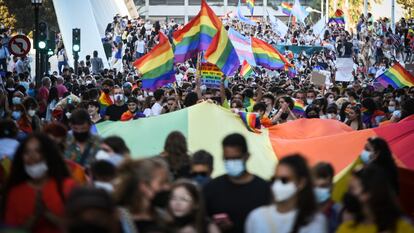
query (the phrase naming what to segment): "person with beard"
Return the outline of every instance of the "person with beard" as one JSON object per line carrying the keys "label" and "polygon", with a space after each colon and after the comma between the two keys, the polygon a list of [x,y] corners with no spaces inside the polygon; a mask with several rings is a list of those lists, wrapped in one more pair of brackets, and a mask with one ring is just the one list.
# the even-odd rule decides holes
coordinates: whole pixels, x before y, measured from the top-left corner
{"label": "person with beard", "polygon": [[173,223],[169,226],[173,232],[182,233],[186,232],[209,233],[216,233],[221,232],[216,225],[208,220],[206,216],[205,209],[202,196],[197,186],[193,182],[185,180],[177,180],[172,186],[171,191],[171,195],[169,200],[168,211],[173,218]]}
{"label": "person with beard", "polygon": [[90,130],[92,123],[90,117],[88,113],[85,109],[77,109],[72,112],[69,120],[69,124],[72,131],[72,135],[68,137],[67,147],[64,154],[66,158],[75,162],[83,166],[88,167],[91,162],[95,160],[94,156],[99,149],[100,141],[99,137],[91,134]]}
{"label": "person with beard", "polygon": [[171,179],[167,163],[162,158],[147,158],[149,159],[135,160],[128,159],[121,164],[117,171],[116,183],[114,181],[114,199],[118,207],[118,213],[120,217],[120,226],[123,232],[138,232],[142,233],[157,232],[165,232],[167,223],[171,221],[166,210],[168,204],[170,184]]}

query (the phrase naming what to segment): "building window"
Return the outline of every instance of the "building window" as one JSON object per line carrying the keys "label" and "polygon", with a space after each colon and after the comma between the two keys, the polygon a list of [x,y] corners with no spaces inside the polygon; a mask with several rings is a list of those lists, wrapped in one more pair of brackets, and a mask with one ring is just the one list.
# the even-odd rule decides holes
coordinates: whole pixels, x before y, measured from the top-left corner
{"label": "building window", "polygon": [[149,5],[153,5],[151,6],[158,5],[184,5],[184,0],[149,0]]}

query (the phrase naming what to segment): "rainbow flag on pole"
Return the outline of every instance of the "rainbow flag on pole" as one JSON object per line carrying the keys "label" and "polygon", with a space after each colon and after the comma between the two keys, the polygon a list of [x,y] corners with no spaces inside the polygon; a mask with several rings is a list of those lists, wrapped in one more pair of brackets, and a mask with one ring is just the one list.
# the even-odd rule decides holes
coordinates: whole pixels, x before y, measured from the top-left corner
{"label": "rainbow flag on pole", "polygon": [[299,116],[304,116],[305,110],[305,106],[302,100],[298,99],[293,99],[294,101],[294,107],[292,111],[295,114]]}
{"label": "rainbow flag on pole", "polygon": [[282,13],[283,13],[288,16],[290,16],[292,12],[293,3],[283,2],[282,1],[281,7]]}
{"label": "rainbow flag on pole", "polygon": [[329,23],[345,24],[344,13],[342,10],[338,9],[335,12],[334,16],[329,19]]}
{"label": "rainbow flag on pole", "polygon": [[170,43],[167,37],[161,32],[157,35],[159,35],[159,43],[148,53],[142,57],[136,60],[133,65],[137,68],[142,75],[142,88],[147,89],[153,90],[175,81],[175,73],[173,68],[174,62],[174,54]]}
{"label": "rainbow flag on pole", "polygon": [[286,58],[276,49],[269,44],[259,39],[252,37],[251,41],[252,43],[252,50],[255,58],[256,64],[264,67],[268,69],[283,69],[286,65],[290,67],[290,64]]}
{"label": "rainbow flag on pole", "polygon": [[98,101],[100,105],[100,113],[103,117],[105,114],[107,106],[108,107],[113,104],[113,102],[109,95],[102,91],[100,96],[98,100]]}
{"label": "rainbow flag on pole", "polygon": [[259,130],[261,127],[260,119],[257,113],[242,112],[238,112],[239,115],[244,124],[249,131],[257,133],[261,133],[261,131]]}
{"label": "rainbow flag on pole", "polygon": [[204,55],[207,61],[218,66],[225,75],[231,75],[235,73],[240,65],[240,64],[237,54],[220,19],[215,14],[213,11],[204,0],[202,0],[201,9],[197,16],[190,21],[184,28],[174,33],[173,37],[175,48],[175,62],[181,63],[190,58],[194,57],[199,51],[205,51]]}
{"label": "rainbow flag on pole", "polygon": [[253,68],[250,65],[246,60],[244,60],[240,70],[240,75],[244,77],[245,78],[249,77],[253,72]]}
{"label": "rainbow flag on pole", "polygon": [[250,10],[251,15],[253,15],[254,8],[255,2],[255,0],[246,0],[246,4],[247,6]]}
{"label": "rainbow flag on pole", "polygon": [[406,86],[410,87],[414,85],[414,76],[411,74],[398,63],[395,63],[395,64],[383,73],[376,78],[376,82],[379,82],[382,86],[387,87],[390,85],[394,88],[402,88]]}

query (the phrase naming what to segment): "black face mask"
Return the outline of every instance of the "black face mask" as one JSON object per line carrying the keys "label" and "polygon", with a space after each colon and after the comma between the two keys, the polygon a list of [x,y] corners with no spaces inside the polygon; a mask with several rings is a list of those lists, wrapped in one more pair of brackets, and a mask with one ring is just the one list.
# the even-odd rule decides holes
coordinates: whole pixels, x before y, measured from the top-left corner
{"label": "black face mask", "polygon": [[193,213],[190,213],[190,214],[180,217],[174,217],[174,221],[175,225],[179,227],[183,227],[188,225],[194,223],[195,219],[195,217]]}
{"label": "black face mask", "polygon": [[76,140],[76,141],[80,142],[84,142],[88,140],[90,135],[90,132],[88,131],[84,132],[73,132],[73,135]]}
{"label": "black face mask", "polygon": [[153,207],[156,207],[164,209],[168,206],[169,199],[170,197],[170,193],[172,193],[168,190],[164,190],[157,193],[156,194],[153,199],[151,203]]}
{"label": "black face mask", "polygon": [[282,113],[280,117],[281,117],[282,120],[286,120],[288,118],[289,114],[287,113]]}
{"label": "black face mask", "polygon": [[101,90],[105,93],[108,94],[110,93],[110,90],[107,88],[105,88]]}

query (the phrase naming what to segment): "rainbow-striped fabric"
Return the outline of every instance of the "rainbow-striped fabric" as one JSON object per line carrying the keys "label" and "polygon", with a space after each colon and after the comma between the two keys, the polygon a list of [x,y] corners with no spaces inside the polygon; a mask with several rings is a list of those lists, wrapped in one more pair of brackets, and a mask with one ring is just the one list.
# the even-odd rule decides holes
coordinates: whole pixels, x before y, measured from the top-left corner
{"label": "rainbow-striped fabric", "polygon": [[248,130],[255,133],[261,133],[261,131],[259,130],[261,127],[260,119],[257,113],[244,112],[240,112],[238,113],[241,119]]}
{"label": "rainbow-striped fabric", "polygon": [[175,62],[181,63],[190,58],[194,57],[198,52],[205,51],[204,55],[207,61],[218,66],[225,75],[231,75],[235,73],[240,65],[236,52],[220,19],[215,14],[213,11],[204,0],[202,0],[201,9],[197,16],[181,29],[173,34],[174,45],[175,49],[174,53],[175,57]]}
{"label": "rainbow-striped fabric", "polygon": [[171,44],[166,36],[161,32],[159,32],[159,43],[148,53],[142,57],[136,60],[133,65],[137,68],[142,75],[142,88],[147,89],[153,90],[163,86],[169,83],[175,82],[175,74],[173,66],[174,64],[174,55]]}
{"label": "rainbow-striped fabric", "polygon": [[379,82],[382,86],[387,87],[390,85],[394,88],[402,88],[406,86],[410,87],[414,85],[414,76],[411,74],[398,63],[395,63],[395,64],[383,73],[376,78],[376,82]]}
{"label": "rainbow-striped fabric", "polygon": [[334,16],[329,19],[329,23],[345,24],[344,13],[342,10],[338,9],[335,12]]}
{"label": "rainbow-striped fabric", "polygon": [[252,37],[251,42],[252,40],[252,50],[255,58],[256,64],[265,67],[265,68],[274,70],[277,69],[284,69],[285,65],[290,66],[290,64],[286,58],[276,49],[269,44],[259,39]]}
{"label": "rainbow-striped fabric", "polygon": [[246,0],[246,4],[250,11],[251,15],[253,15],[254,8],[255,2],[255,0]]}
{"label": "rainbow-striped fabric", "polygon": [[282,13],[288,16],[290,16],[292,12],[293,3],[283,2],[282,1],[281,7]]}
{"label": "rainbow-striped fabric", "polygon": [[240,70],[240,75],[245,78],[247,78],[253,73],[253,69],[250,65],[246,60],[244,60]]}
{"label": "rainbow-striped fabric", "polygon": [[109,94],[106,94],[106,93],[102,91],[100,96],[98,100],[98,101],[100,105],[100,115],[105,115],[106,109],[109,106],[113,104],[113,103],[112,99],[111,99]]}
{"label": "rainbow-striped fabric", "polygon": [[294,101],[294,107],[292,111],[295,114],[299,116],[304,116],[305,110],[305,106],[302,100],[298,99],[293,99]]}

